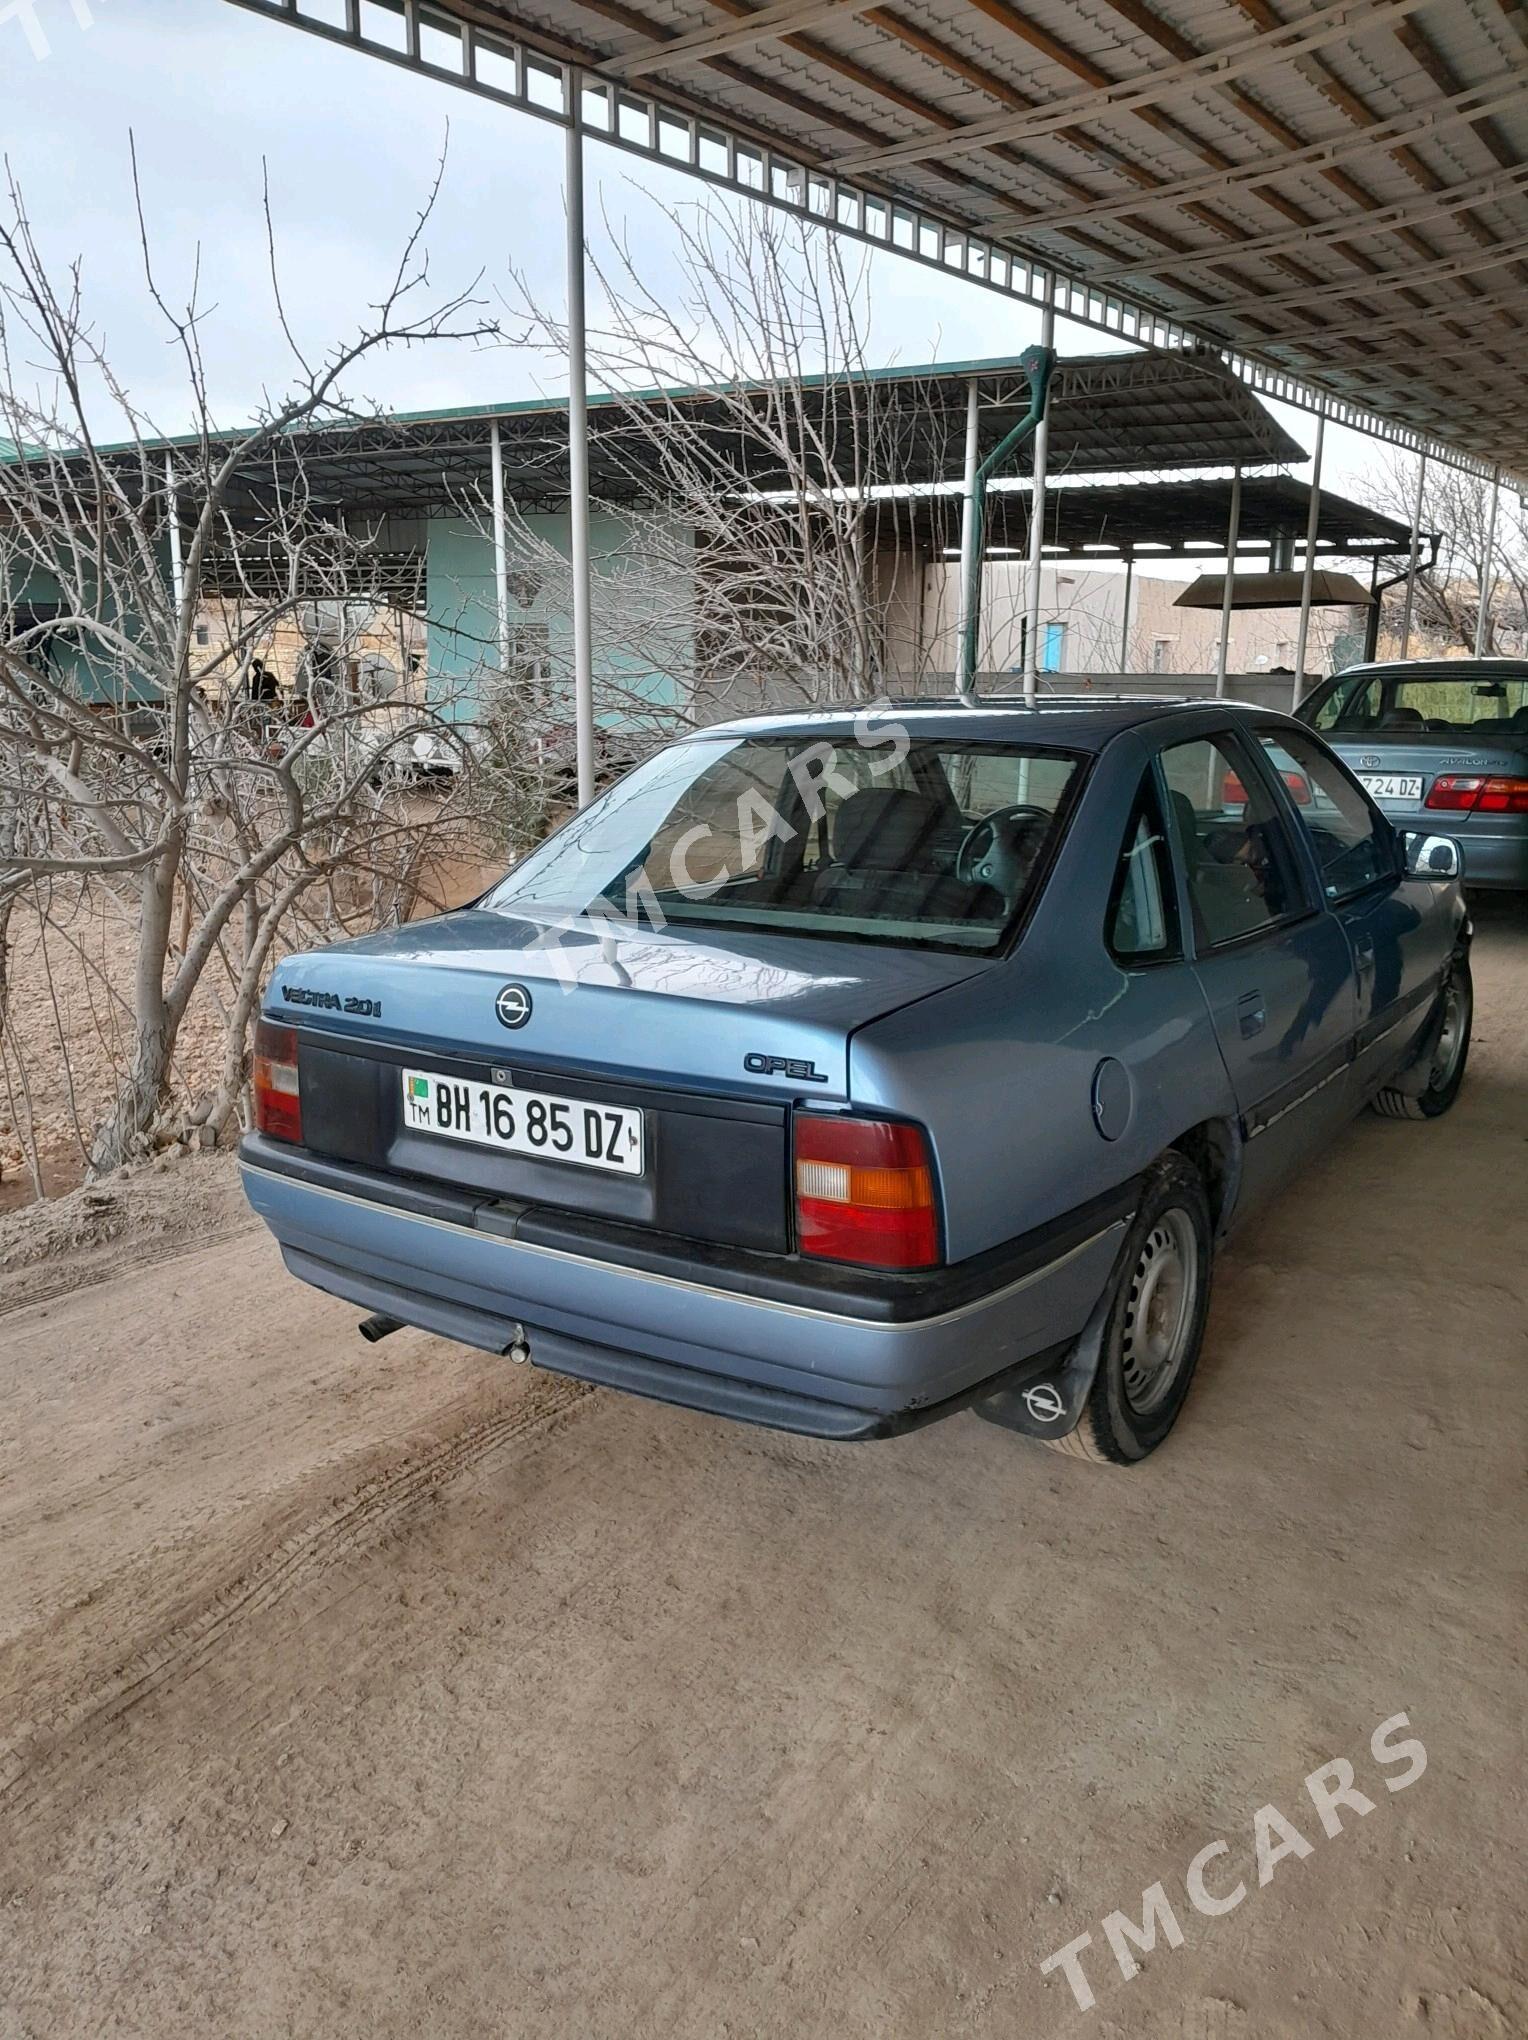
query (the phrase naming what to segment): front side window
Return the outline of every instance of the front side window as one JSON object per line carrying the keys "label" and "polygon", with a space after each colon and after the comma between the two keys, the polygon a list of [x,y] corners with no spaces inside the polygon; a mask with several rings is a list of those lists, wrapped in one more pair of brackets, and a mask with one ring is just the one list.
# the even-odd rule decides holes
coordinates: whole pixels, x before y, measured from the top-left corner
{"label": "front side window", "polygon": [[1336,761],[1312,743],[1290,733],[1259,732],[1259,739],[1271,764],[1285,784],[1312,845],[1324,893],[1328,900],[1342,899],[1398,872],[1395,835]]}
{"label": "front side window", "polygon": [[483,903],[492,909],[555,922],[593,915],[636,926],[693,925],[992,950],[1030,898],[1060,827],[1079,766],[1073,754],[975,741],[920,739],[888,724],[866,738],[790,736],[690,738],[647,761],[525,859]]}
{"label": "front side window", "polygon": [[1429,734],[1499,736],[1528,740],[1528,673],[1502,678],[1462,664],[1457,676],[1438,666],[1425,670],[1359,672],[1340,678],[1313,715],[1314,726],[1323,733],[1381,735]]}
{"label": "front side window", "polygon": [[1262,778],[1231,737],[1184,743],[1162,752],[1172,828],[1182,862],[1199,946],[1210,947],[1244,938],[1276,923],[1304,907],[1291,843],[1284,823]]}

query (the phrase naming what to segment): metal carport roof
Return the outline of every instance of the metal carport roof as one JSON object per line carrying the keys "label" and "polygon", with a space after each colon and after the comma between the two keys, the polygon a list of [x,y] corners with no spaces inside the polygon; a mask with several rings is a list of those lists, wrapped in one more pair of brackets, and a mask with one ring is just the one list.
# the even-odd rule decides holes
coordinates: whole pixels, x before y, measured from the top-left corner
{"label": "metal carport roof", "polygon": [[990,287],[1037,302],[1053,288],[1062,314],[1110,333],[1172,347],[1191,335],[1228,352],[1260,389],[1387,435],[1528,474],[1528,379],[1521,373],[1528,300],[1528,23],[1521,0],[1325,0],[1286,19],[1265,0],[768,0],[241,0],[237,2],[556,121],[781,205]]}
{"label": "metal carport roof", "polygon": [[[1044,556],[1107,560],[1134,556],[1139,560],[1224,556],[1230,517],[1231,481],[1210,478],[1164,482],[1050,487],[1045,498]],[[1317,505],[1315,554],[1328,558],[1369,558],[1410,552],[1410,527],[1369,507],[1322,490]],[[1307,483],[1285,475],[1243,479],[1239,523],[1239,550],[1265,547],[1277,540],[1304,539],[1312,494]],[[933,556],[959,550],[962,503],[957,495],[884,501],[876,506],[876,528],[885,543],[895,538]],[[987,496],[987,557],[1027,550],[1031,499],[1029,489],[999,488]]]}
{"label": "metal carport roof", "polygon": [[[301,428],[252,461],[231,508],[254,522],[278,487],[284,451],[300,458],[306,484],[316,497],[358,512],[423,510],[458,502],[488,487],[491,423],[498,422],[506,495],[523,508],[557,508],[569,495],[569,444],[567,399],[539,398],[503,404],[395,414]],[[1269,466],[1305,459],[1303,451],[1248,389],[1211,353],[1155,351],[1063,360],[1051,378],[1051,460],[1059,475],[1223,466]],[[987,361],[802,378],[799,396],[800,453],[819,481],[861,476],[865,485],[916,487],[961,480],[968,390],[978,389],[981,450],[992,448],[1029,405],[1029,381],[1012,361]],[[661,497],[663,484],[653,459],[652,416],[672,416],[703,436],[718,473],[735,474],[738,487],[768,492],[797,480],[776,461],[772,433],[745,433],[742,412],[754,402],[779,408],[779,391],[739,384],[725,390],[657,390],[590,396],[590,487],[596,501],[624,503]],[[196,450],[201,442],[189,436],[109,449],[132,473],[143,451]],[[240,435],[209,443],[214,460]],[[814,458],[819,446],[832,458],[831,475]],[[775,417],[780,430],[796,431],[796,419]]]}

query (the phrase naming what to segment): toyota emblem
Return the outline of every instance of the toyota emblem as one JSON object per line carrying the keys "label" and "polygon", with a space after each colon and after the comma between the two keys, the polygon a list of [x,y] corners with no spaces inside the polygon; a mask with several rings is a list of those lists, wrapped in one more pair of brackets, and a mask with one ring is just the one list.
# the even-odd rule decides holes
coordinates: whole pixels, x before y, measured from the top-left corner
{"label": "toyota emblem", "polygon": [[517,982],[505,985],[498,993],[495,1004],[496,1015],[501,1024],[508,1029],[517,1029],[526,1024],[532,1013],[532,999],[527,989]]}

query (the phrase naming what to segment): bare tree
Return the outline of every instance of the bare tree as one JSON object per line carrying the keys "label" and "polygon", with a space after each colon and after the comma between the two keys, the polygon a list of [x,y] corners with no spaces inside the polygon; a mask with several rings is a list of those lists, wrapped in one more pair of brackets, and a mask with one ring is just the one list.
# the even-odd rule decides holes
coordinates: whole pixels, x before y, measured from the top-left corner
{"label": "bare tree", "polygon": [[[626,608],[610,604],[615,643],[652,637],[654,612],[682,620],[688,633],[689,713],[696,721],[767,704],[871,698],[889,678],[889,617],[902,525],[882,512],[885,497],[909,486],[910,423],[918,395],[867,373],[868,287],[865,267],[851,268],[844,242],[809,222],[703,201],[665,210],[678,278],[660,287],[647,281],[624,236],[610,232],[614,255],[597,269],[603,309],[589,336],[589,379],[607,398],[594,415],[602,461],[618,475],[631,545]],[[526,340],[565,357],[566,329],[518,280]],[[924,468],[960,452],[931,445],[938,424],[920,418]]]}
{"label": "bare tree", "polygon": [[[1436,562],[1418,567],[1413,618],[1413,646],[1473,651],[1483,589],[1487,610],[1483,649],[1488,653],[1528,647],[1528,515],[1522,498],[1507,481],[1500,485],[1494,534],[1490,526],[1491,481],[1479,475],[1441,462],[1429,462],[1423,485],[1421,529],[1441,535]],[[1377,508],[1409,524],[1416,505],[1416,457],[1391,450],[1367,492]],[[1395,590],[1385,600],[1383,624],[1398,640],[1404,591]]]}
{"label": "bare tree", "polygon": [[[109,1112],[89,1136],[93,1170],[113,1168],[162,1130],[176,1045],[194,996],[212,996],[222,1014],[222,1068],[200,1097],[182,1101],[174,1131],[226,1123],[242,1092],[248,1027],[274,944],[411,911],[447,832],[465,815],[466,772],[446,799],[423,802],[405,774],[414,737],[426,728],[455,743],[449,702],[407,702],[380,713],[357,680],[350,639],[394,599],[380,584],[374,536],[353,531],[313,496],[303,453],[307,434],[363,415],[345,393],[350,377],[382,350],[486,339],[498,331],[471,292],[433,292],[423,243],[441,172],[381,298],[352,337],[313,359],[297,344],[283,307],[267,201],[272,292],[293,360],[291,390],[235,434],[215,429],[202,346],[204,313],[195,296],[175,309],[157,284],[139,212],[147,291],[182,361],[192,429],[166,450],[117,379],[86,315],[79,271],[50,275],[14,181],[0,235],[0,441],[0,591],[0,915],[22,897],[69,942],[82,911],[117,919],[134,958],[126,989],[100,986],[119,1077]],[[306,619],[313,645],[304,700],[272,703],[253,682],[263,651]],[[219,642],[199,645],[199,618],[219,611]]]}

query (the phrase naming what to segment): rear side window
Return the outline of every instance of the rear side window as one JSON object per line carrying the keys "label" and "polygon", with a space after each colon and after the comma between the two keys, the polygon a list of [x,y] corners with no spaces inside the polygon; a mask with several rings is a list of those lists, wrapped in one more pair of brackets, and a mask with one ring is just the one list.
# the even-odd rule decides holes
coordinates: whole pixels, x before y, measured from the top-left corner
{"label": "rear side window", "polygon": [[1258,736],[1271,765],[1283,780],[1311,843],[1326,899],[1338,901],[1398,872],[1398,857],[1394,832],[1372,807],[1335,759],[1307,740],[1291,733],[1260,732]]}
{"label": "rear side window", "polygon": [[1202,739],[1169,748],[1162,753],[1172,832],[1181,855],[1198,946],[1208,948],[1249,937],[1306,908],[1291,841],[1282,818],[1254,763],[1229,733],[1214,739]]}
{"label": "rear side window", "polygon": [[1170,958],[1179,953],[1176,908],[1169,852],[1154,776],[1148,771],[1128,824],[1109,908],[1107,938],[1112,953],[1121,963],[1138,964]]}

